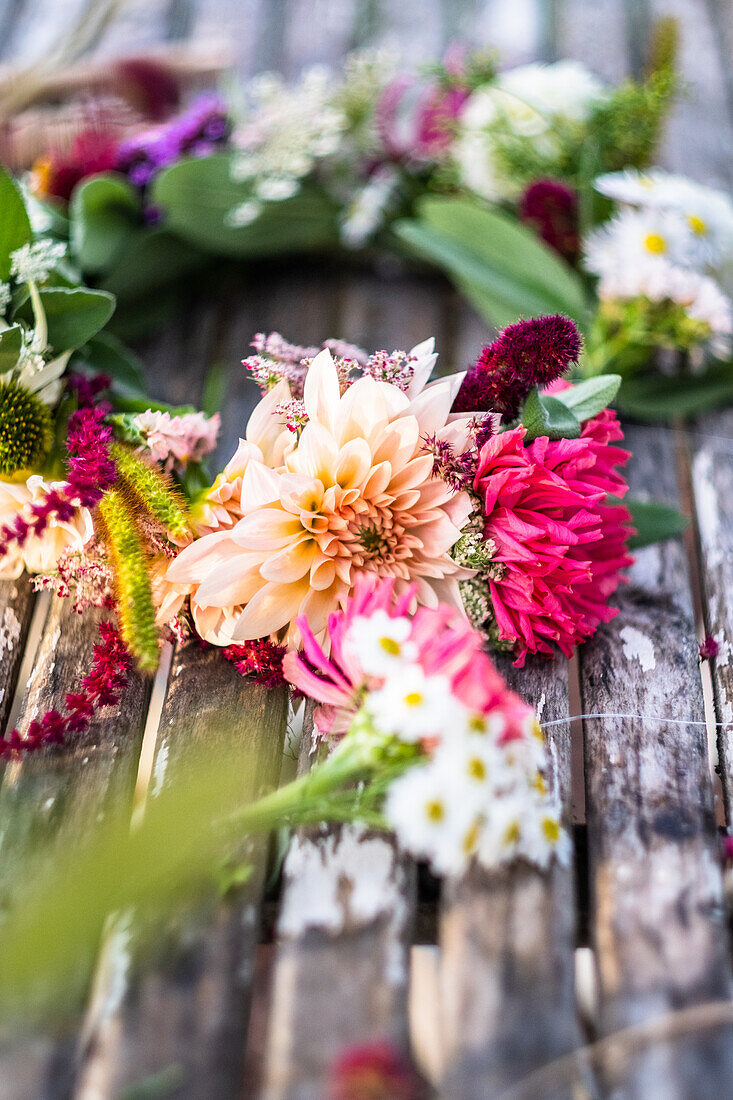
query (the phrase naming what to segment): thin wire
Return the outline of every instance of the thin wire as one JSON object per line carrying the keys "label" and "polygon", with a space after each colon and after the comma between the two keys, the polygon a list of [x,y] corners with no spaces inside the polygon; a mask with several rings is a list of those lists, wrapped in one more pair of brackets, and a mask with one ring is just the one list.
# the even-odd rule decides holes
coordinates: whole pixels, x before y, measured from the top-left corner
{"label": "thin wire", "polygon": [[540,723],[541,728],[546,729],[562,724],[580,720],[611,719],[634,719],[685,726],[697,726],[707,728],[711,725],[722,728],[733,727],[733,721],[723,722],[709,722],[702,720],[682,719],[670,717],[663,717],[629,713],[583,713]]}

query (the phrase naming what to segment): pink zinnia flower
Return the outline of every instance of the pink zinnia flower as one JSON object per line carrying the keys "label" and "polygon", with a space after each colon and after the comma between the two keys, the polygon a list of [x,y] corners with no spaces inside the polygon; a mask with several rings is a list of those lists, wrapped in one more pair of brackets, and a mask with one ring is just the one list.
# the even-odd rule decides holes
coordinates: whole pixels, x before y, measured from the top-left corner
{"label": "pink zinnia flower", "polygon": [[449,678],[455,699],[471,710],[484,714],[500,709],[506,723],[500,741],[526,737],[528,724],[534,723],[534,712],[510,689],[483,650],[483,639],[453,607],[443,605],[433,608],[420,607],[412,617],[409,610],[414,594],[410,589],[396,596],[394,580],[365,577],[358,581],[344,608],[329,617],[327,632],[330,651],[328,656],[313,634],[304,616],[297,621],[303,640],[303,654],[291,651],[283,658],[283,674],[291,684],[321,704],[314,715],[317,731],[330,739],[338,739],[346,733],[367,692],[378,689],[384,680],[366,675],[361,666],[354,641],[355,632],[378,613],[395,620],[408,618],[410,627],[406,642],[426,675],[441,675]]}
{"label": "pink zinnia flower", "polygon": [[629,488],[618,470],[628,459],[630,453],[611,445],[624,437],[614,412],[607,410],[584,423],[581,438],[550,441],[544,436],[525,447],[523,426],[490,438],[480,452],[474,487],[484,503],[484,534],[497,544],[493,562],[503,568],[499,577],[488,582],[500,639],[515,642],[516,665],[522,665],[528,652],[552,656],[554,643],[569,657],[574,646],[591,636],[601,622],[608,622],[617,612],[607,602],[620,583],[620,571],[632,563],[625,544],[631,531],[628,509],[607,503],[608,493],[621,498]]}

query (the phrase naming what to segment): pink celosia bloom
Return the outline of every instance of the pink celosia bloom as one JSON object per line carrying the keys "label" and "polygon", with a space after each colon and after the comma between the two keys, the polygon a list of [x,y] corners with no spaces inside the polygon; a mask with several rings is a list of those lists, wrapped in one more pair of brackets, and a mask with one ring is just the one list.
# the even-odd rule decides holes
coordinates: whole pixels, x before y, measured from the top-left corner
{"label": "pink celosia bloom", "polygon": [[[80,507],[75,509],[71,518],[63,521],[51,513],[41,534],[30,534],[23,542],[9,541],[4,556],[0,558],[0,579],[16,579],[25,570],[31,573],[51,573],[55,571],[57,561],[63,552],[70,549],[81,550],[93,535],[93,526],[90,513],[87,508]],[[47,483],[41,475],[33,474],[24,482],[17,483],[0,481],[0,528],[11,525],[18,516],[30,519],[30,505],[42,505],[52,491],[63,491],[68,485],[64,482]]]}
{"label": "pink celosia bloom", "polygon": [[[283,671],[287,680],[305,694],[321,704],[315,712],[315,724],[320,734],[334,740],[346,733],[367,692],[377,689],[383,682],[380,678],[365,675],[352,643],[355,620],[368,619],[378,611],[385,612],[393,619],[408,618],[414,592],[408,589],[396,597],[394,580],[364,577],[358,582],[343,609],[329,616],[325,649],[318,642],[305,619],[297,620],[303,642],[303,653],[288,652],[283,659]],[[483,714],[499,710],[505,722],[501,742],[525,737],[534,713],[507,685],[483,650],[483,639],[452,606],[439,605],[434,608],[420,607],[411,618],[409,641],[413,645],[416,660],[427,675],[441,675],[449,678],[455,699],[471,710]]]}
{"label": "pink celosia bloom", "polygon": [[608,493],[621,498],[629,488],[617,468],[626,463],[629,453],[611,444],[624,436],[613,412],[607,410],[583,424],[581,438],[550,441],[544,436],[525,446],[523,426],[491,437],[481,449],[474,486],[484,503],[484,532],[497,546],[492,562],[503,567],[501,575],[489,581],[493,609],[501,639],[515,642],[516,665],[522,665],[528,652],[552,656],[554,643],[568,656],[574,646],[592,635],[600,623],[609,621],[617,612],[606,603],[621,582],[620,571],[632,563],[626,544],[630,530],[630,517],[626,508],[606,503]]}
{"label": "pink celosia bloom", "polygon": [[268,636],[292,646],[300,641],[293,620],[304,615],[315,634],[324,630],[329,613],[344,603],[362,572],[395,577],[398,592],[415,583],[418,603],[435,606],[441,601],[462,607],[457,581],[469,575],[449,555],[472,511],[470,498],[431,476],[433,457],[424,451],[423,440],[429,435],[445,439],[461,451],[468,443],[471,417],[450,415],[462,374],[425,385],[436,358],[430,340],[410,352],[418,359],[408,390],[364,376],[341,393],[336,365],[327,349],[314,358],[306,378],[303,397],[308,420],[299,437],[286,430],[275,409],[290,397],[287,383],[281,382],[259,403],[247,427],[247,441],[260,450],[261,459],[248,447],[240,494],[241,519],[230,529],[207,535],[183,551],[167,572],[170,580],[192,586],[192,612],[199,632],[207,641],[222,645]]}
{"label": "pink celosia bloom", "polygon": [[145,436],[145,445],[154,460],[163,464],[166,471],[181,470],[190,462],[199,461],[215,448],[220,424],[220,417],[218,413],[208,419],[201,411],[172,417],[168,412],[148,410],[134,417],[133,424]]}

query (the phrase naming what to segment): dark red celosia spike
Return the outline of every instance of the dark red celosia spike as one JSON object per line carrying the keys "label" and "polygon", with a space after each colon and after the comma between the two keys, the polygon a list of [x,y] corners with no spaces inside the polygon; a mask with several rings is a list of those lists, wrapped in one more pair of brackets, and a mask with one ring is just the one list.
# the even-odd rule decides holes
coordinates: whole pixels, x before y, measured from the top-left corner
{"label": "dark red celosia spike", "polygon": [[284,683],[283,668],[283,658],[286,651],[283,647],[264,638],[246,642],[240,645],[230,645],[222,651],[227,660],[231,661],[240,674],[252,676],[255,681],[271,688]]}
{"label": "dark red celosia spike", "polygon": [[539,179],[529,185],[519,202],[519,214],[522,221],[532,227],[546,244],[573,265],[577,262],[580,252],[580,240],[578,216],[578,199],[577,192],[560,181],[552,179]]}
{"label": "dark red celosia spike", "polygon": [[116,628],[109,621],[99,624],[100,642],[95,646],[91,669],[82,680],[79,692],[66,694],[64,715],[55,709],[47,711],[41,718],[30,723],[24,737],[17,728],[12,730],[5,741],[0,741],[0,759],[14,758],[34,752],[47,745],[63,743],[68,734],[82,731],[87,728],[97,707],[117,704],[126,681],[132,660]]}
{"label": "dark red celosia spike", "polygon": [[113,429],[104,422],[111,409],[109,405],[102,403],[94,407],[80,409],[69,417],[66,446],[69,457],[67,482],[64,488],[51,490],[42,502],[29,506],[29,520],[17,515],[13,521],[0,528],[0,559],[5,555],[11,542],[21,545],[32,535],[42,534],[52,517],[66,522],[72,519],[78,506],[94,508],[116,479],[116,466],[108,451]]}
{"label": "dark red celosia spike", "polygon": [[520,321],[504,329],[494,343],[484,348],[475,365],[468,371],[453,406],[453,412],[491,411],[500,412],[506,422],[514,419],[532,387],[536,385],[545,386],[560,378],[581,353],[582,339],[574,322],[562,315],[549,315],[543,317]]}

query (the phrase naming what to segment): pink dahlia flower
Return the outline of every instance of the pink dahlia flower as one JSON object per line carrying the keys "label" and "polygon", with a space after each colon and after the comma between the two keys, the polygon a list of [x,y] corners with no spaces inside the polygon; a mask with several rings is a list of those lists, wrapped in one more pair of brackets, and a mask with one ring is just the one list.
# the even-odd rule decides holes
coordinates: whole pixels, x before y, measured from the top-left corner
{"label": "pink dahlia flower", "polygon": [[418,663],[427,677],[440,675],[447,678],[457,702],[480,715],[500,711],[504,723],[500,743],[526,737],[530,726],[535,726],[534,712],[509,688],[484,651],[482,637],[453,606],[420,607],[412,617],[408,612],[414,596],[412,589],[395,596],[395,581],[365,577],[359,581],[343,609],[330,615],[327,628],[329,653],[318,643],[304,616],[297,623],[303,639],[303,653],[288,652],[283,659],[283,674],[291,684],[321,704],[315,712],[315,724],[320,735],[336,740],[346,733],[366,694],[381,687],[385,677],[365,674],[359,654],[366,633],[371,633],[370,624],[377,622],[396,659],[394,637],[402,634],[390,629],[390,620],[409,624],[400,643],[409,659]]}
{"label": "pink dahlia flower", "polygon": [[527,652],[552,656],[554,643],[568,657],[575,646],[592,635],[600,623],[609,621],[617,612],[607,604],[621,581],[620,572],[632,562],[626,545],[630,530],[630,514],[624,506],[608,504],[608,493],[621,498],[629,488],[619,471],[630,455],[612,444],[624,437],[613,411],[607,410],[584,423],[580,438],[551,441],[544,436],[525,447],[523,426],[489,438],[480,453],[474,487],[484,503],[484,532],[497,546],[492,562],[502,567],[499,577],[488,582],[500,639],[515,642],[516,665],[523,665]]}

